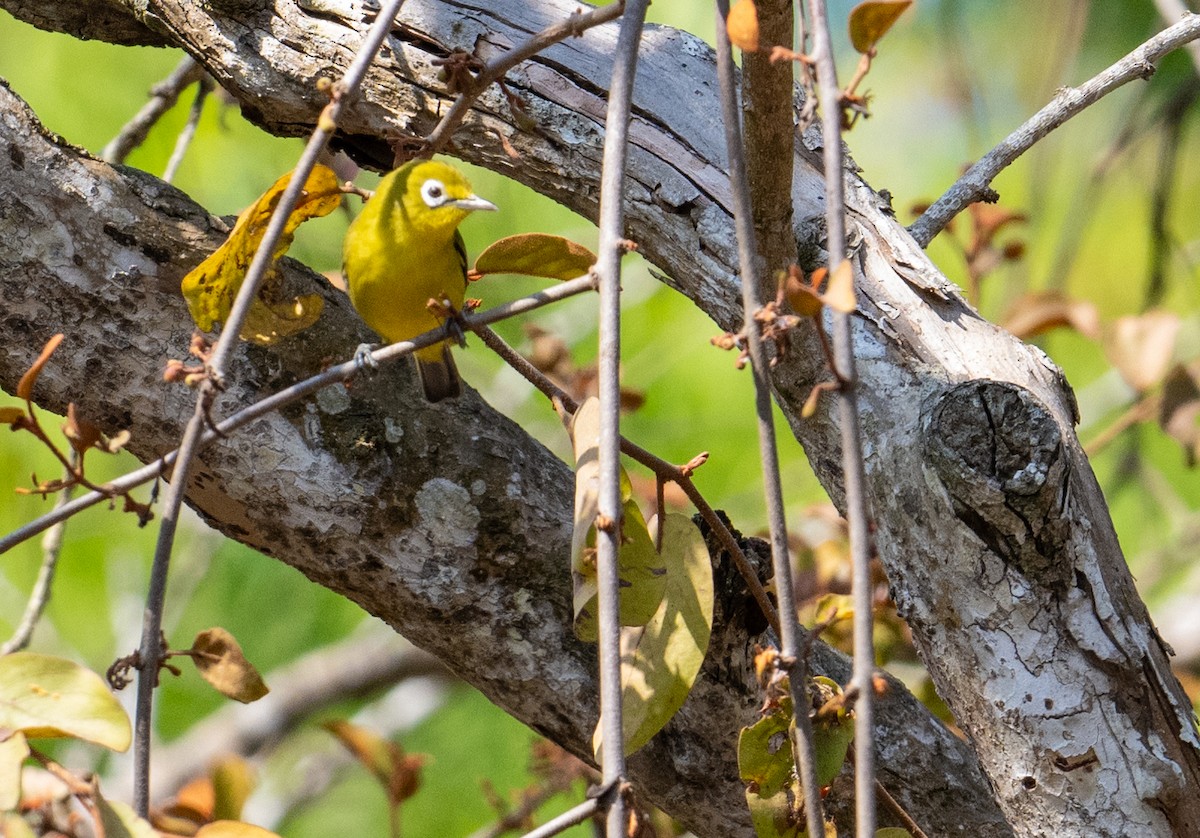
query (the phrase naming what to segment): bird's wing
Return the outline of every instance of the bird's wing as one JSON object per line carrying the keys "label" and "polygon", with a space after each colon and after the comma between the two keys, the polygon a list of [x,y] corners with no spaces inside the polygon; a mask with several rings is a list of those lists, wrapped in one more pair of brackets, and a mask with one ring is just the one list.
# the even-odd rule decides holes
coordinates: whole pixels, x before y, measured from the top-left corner
{"label": "bird's wing", "polygon": [[464,241],[460,231],[456,230],[454,238],[454,248],[458,256],[465,287],[467,283],[467,274],[469,263]]}

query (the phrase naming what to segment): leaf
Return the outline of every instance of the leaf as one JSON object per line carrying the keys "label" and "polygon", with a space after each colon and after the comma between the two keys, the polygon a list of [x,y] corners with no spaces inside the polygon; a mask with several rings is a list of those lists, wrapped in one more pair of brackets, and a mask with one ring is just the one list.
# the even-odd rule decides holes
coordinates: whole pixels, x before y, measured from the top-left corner
{"label": "leaf", "polygon": [[16,392],[17,397],[27,402],[31,400],[32,390],[43,368],[53,353],[61,343],[64,338],[64,334],[58,333],[48,340],[38,357],[19,381]]}
{"label": "leaf", "polygon": [[879,41],[890,29],[898,18],[911,4],[913,0],[868,0],[853,7],[849,17],[849,28],[850,38],[855,50],[862,54],[870,53]]}
{"label": "leaf", "polygon": [[1103,341],[1106,353],[1126,382],[1138,392],[1144,392],[1159,383],[1168,371],[1173,357],[1180,324],[1179,315],[1161,310],[1153,310],[1140,315],[1121,317],[1112,323]]}
{"label": "leaf", "polygon": [[1101,331],[1098,309],[1091,301],[1071,298],[1059,292],[1027,292],[1012,304],[1001,326],[1018,337],[1026,340],[1058,327],[1073,328],[1085,337],[1095,340],[1099,339]]}
{"label": "leaf", "polygon": [[105,838],[160,838],[159,833],[146,821],[137,816],[131,807],[120,801],[111,801],[101,797],[95,801],[101,817]]}
{"label": "leaf", "polygon": [[30,751],[25,736],[19,732],[15,732],[0,742],[0,811],[16,809],[20,802],[22,791],[22,766]]}
{"label": "leaf", "polygon": [[[844,704],[839,706],[836,713],[824,715],[819,714],[813,721],[814,753],[817,785],[821,787],[831,784],[839,773],[846,759],[848,747],[854,737],[854,714],[846,710]],[[843,696],[843,689],[834,681],[824,676],[815,676],[813,681],[827,701]]]}
{"label": "leaf", "polygon": [[[639,749],[667,724],[684,703],[703,662],[711,634],[714,593],[710,555],[700,532],[688,517],[677,513],[666,515],[662,539],[662,555],[666,573],[666,589],[659,607],[644,628],[623,628],[622,655],[622,721],[625,752],[629,754]],[[593,739],[594,753],[599,754],[602,742],[598,723]]]}
{"label": "leaf", "polygon": [[77,453],[82,454],[102,440],[103,436],[99,428],[92,423],[78,415],[74,402],[68,404],[67,419],[62,428],[64,435]]}
{"label": "leaf", "polygon": [[[312,294],[286,299],[279,288],[282,279],[274,263],[288,250],[299,224],[312,218],[327,215],[341,204],[338,176],[328,167],[318,163],[310,175],[296,207],[288,218],[284,231],[271,256],[272,261],[241,333],[244,339],[264,346],[303,330],[316,321],[324,307],[320,295]],[[290,172],[280,178],[248,209],[241,214],[227,241],[182,280],[182,290],[194,321],[206,333],[228,318],[231,308],[276,207],[292,176]]]}
{"label": "leaf", "polygon": [[196,832],[195,838],[280,838],[277,834],[263,828],[246,823],[230,820],[219,820],[204,826]]}
{"label": "leaf", "polygon": [[368,729],[335,719],[322,725],[328,730],[362,763],[383,787],[393,808],[411,797],[419,790],[421,781],[420,771],[427,757],[420,754],[407,755],[398,744],[379,736]]}
{"label": "leaf", "polygon": [[1193,467],[1200,458],[1200,362],[1194,361],[1187,365],[1178,365],[1169,373],[1164,382],[1158,420],[1164,431],[1183,446],[1188,465]]}
{"label": "leaf", "polygon": [[0,727],[22,732],[29,738],[56,737],[72,737],[95,743],[116,751],[125,751],[130,744],[131,734],[129,719],[100,676],[66,659],[26,652],[18,652],[0,657]]}
{"label": "leaf", "polygon": [[888,827],[879,829],[875,833],[875,838],[912,838],[911,833],[906,829],[899,827]]}
{"label": "leaf", "polygon": [[225,820],[232,821],[241,817],[245,804],[257,785],[257,779],[253,768],[247,761],[239,756],[229,755],[217,762],[210,770],[214,795],[212,814],[213,819],[219,821]]}
{"label": "leaf", "polygon": [[730,9],[726,22],[726,26],[730,42],[744,52],[756,52],[759,47],[759,26],[756,6],[752,0],[737,0]]}
{"label": "leaf", "polygon": [[746,785],[746,796],[756,833],[761,838],[799,838],[805,831],[802,817],[793,802],[803,799],[794,766],[789,735],[792,713],[790,698],[784,698],[777,709],[741,731],[738,746],[739,776]]}
{"label": "leaf", "polygon": [[[582,640],[593,643],[597,636],[597,606],[598,590],[595,557],[595,522],[598,512],[599,475],[599,401],[593,397],[586,400],[573,417],[570,430],[576,458],[576,487],[574,525],[572,541],[572,573],[574,592],[575,633]],[[661,558],[656,552],[641,512],[632,498],[628,477],[621,468],[621,489],[623,501],[622,539],[618,557],[618,572],[620,583],[620,621],[622,625],[645,625],[658,609],[666,586],[666,572]]]}
{"label": "leaf", "polygon": [[14,812],[0,812],[0,838],[37,838],[36,834],[25,820],[18,814]]}
{"label": "leaf", "polygon": [[539,233],[528,233],[506,237],[490,245],[476,258],[474,272],[479,275],[496,274],[516,274],[567,281],[587,274],[596,261],[597,256],[583,246],[563,237]]}
{"label": "leaf", "polygon": [[853,270],[851,264],[848,260],[843,260],[831,273],[826,291],[819,296],[823,302],[834,310],[846,314],[851,314],[856,310],[857,304],[855,293]]}
{"label": "leaf", "polygon": [[23,408],[9,406],[7,407],[0,407],[0,424],[4,424],[11,425],[24,419],[27,414]]}
{"label": "leaf", "polygon": [[255,667],[245,658],[237,641],[226,629],[215,627],[197,635],[191,648],[193,661],[201,676],[212,686],[225,696],[243,703],[249,703],[264,697],[269,691]]}

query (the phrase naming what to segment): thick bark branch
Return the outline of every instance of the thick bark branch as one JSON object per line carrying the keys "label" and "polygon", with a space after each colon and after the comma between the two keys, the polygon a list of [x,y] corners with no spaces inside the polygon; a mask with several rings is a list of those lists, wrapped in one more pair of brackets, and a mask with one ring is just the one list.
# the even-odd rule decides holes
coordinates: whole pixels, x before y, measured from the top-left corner
{"label": "thick bark branch", "polygon": [[[1097,484],[1073,434],[1072,396],[1052,362],[971,312],[866,184],[847,176],[860,309],[855,321],[870,492],[881,558],[937,686],[971,737],[1004,811],[1022,835],[1198,834],[1200,761],[1190,707],[1169,670],[1167,654],[1134,590]],[[563,693],[536,713],[540,728],[579,747],[592,661],[547,623],[566,624],[566,601],[550,576],[525,579],[528,559],[562,540],[565,474],[513,427],[470,400],[451,417],[409,410],[386,423],[363,410],[400,404],[356,391],[287,416],[271,444],[239,438],[205,458],[211,474],[196,487],[194,499],[216,522],[393,619],[414,641],[457,660],[494,699],[512,710],[533,694]],[[661,28],[648,30],[635,98],[626,232],[677,287],[727,330],[741,321],[711,51],[692,36]],[[497,90],[487,91],[460,133],[457,154],[520,180],[594,219],[605,88],[616,28],[602,27],[552,48],[509,74],[508,85],[525,103],[520,119]],[[313,82],[340,74],[365,26],[352,14],[311,16],[285,0],[273,5],[160,1],[148,4],[161,25],[239,100],[248,116],[278,134],[306,132],[323,104]],[[449,101],[432,60],[456,48],[489,56],[572,11],[573,2],[500,0],[478,5],[414,1],[346,125],[343,145],[367,163],[389,164],[392,154],[380,137],[427,133]],[[650,794],[714,834],[734,834],[736,796],[729,764],[697,763],[696,742],[669,732],[633,763]],[[831,495],[840,502],[837,434],[829,404],[805,422],[799,409],[822,370],[819,352],[794,352],[775,372],[778,399]],[[716,657],[676,729],[704,730],[703,716],[744,717],[741,646]],[[793,199],[802,259],[821,261],[821,175],[802,146],[795,161]],[[251,389],[268,385],[308,352],[317,353],[351,330],[336,305],[329,320],[285,356],[249,349]],[[463,649],[457,633],[487,645],[514,619],[461,592],[480,593],[479,581],[529,620],[512,627],[533,647],[498,674],[496,650]],[[326,509],[300,507],[295,489],[320,494],[329,484],[362,486],[366,511],[343,496]],[[885,785],[919,779],[892,750],[908,741],[893,730],[880,736]],[[973,821],[958,797],[954,814],[915,807],[934,833]],[[5,318],[41,335],[56,328],[55,301],[30,301],[44,319]],[[436,614],[450,629],[408,624],[412,614]],[[344,536],[340,549],[309,556],[314,542]],[[1009,415],[1030,423],[1036,434],[1012,436]],[[127,311],[117,338],[128,343],[136,304]],[[6,377],[21,368],[6,338]],[[141,270],[161,285],[168,271],[147,263]],[[66,261],[59,270],[81,285],[82,270]],[[142,350],[161,358],[164,333]],[[453,510],[440,526],[429,523],[438,509]],[[266,475],[253,461],[273,451]],[[21,286],[46,292],[50,278]],[[703,743],[730,747],[729,733]],[[511,159],[501,136],[522,156]]]}
{"label": "thick bark branch", "polygon": [[[469,394],[447,410],[425,404],[406,364],[362,382],[327,388],[310,404],[294,406],[203,452],[188,500],[219,530],[295,566],[312,579],[352,599],[431,652],[509,712],[584,757],[597,713],[594,648],[573,638],[568,567],[574,478],[564,464],[509,421]],[[133,169],[112,168],[46,136],[22,102],[0,85],[0,291],[0,386],[11,391],[47,336],[64,330],[68,339],[39,379],[35,398],[61,412],[69,400],[105,429],[132,428],[131,451],[146,460],[172,448],[191,409],[191,392],[160,383],[164,359],[183,355],[192,327],[178,289],[181,276],[221,241],[226,228],[172,187]],[[700,682],[675,722],[630,762],[637,789],[706,836],[751,835],[735,761],[737,730],[754,718],[760,700],[749,657],[757,635],[744,626],[750,604],[737,576],[724,567],[720,623]],[[971,823],[970,835],[1007,835],[971,752],[897,684],[881,726],[898,797],[933,824]],[[278,352],[243,345],[222,404],[232,408],[317,371],[325,358],[347,357],[368,336],[342,296],[292,262],[291,282],[326,289],[327,308],[319,324]],[[849,668],[837,652],[818,646],[814,668],[843,681]]]}

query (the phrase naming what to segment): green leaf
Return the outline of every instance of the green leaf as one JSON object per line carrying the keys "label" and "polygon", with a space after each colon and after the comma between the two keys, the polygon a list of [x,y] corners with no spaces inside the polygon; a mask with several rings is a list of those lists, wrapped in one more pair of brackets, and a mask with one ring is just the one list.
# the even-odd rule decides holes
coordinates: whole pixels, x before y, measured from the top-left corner
{"label": "green leaf", "polygon": [[[843,705],[836,713],[816,717],[813,723],[815,764],[818,785],[822,787],[829,785],[835,779],[846,759],[848,747],[854,737],[854,713],[847,711]],[[841,696],[844,690],[834,681],[824,676],[817,676],[813,679],[823,696],[834,697]]]}
{"label": "green leaf", "polygon": [[879,829],[875,832],[875,838],[912,838],[911,833],[906,829],[898,827],[888,827]]}
{"label": "green leaf", "polygon": [[792,719],[792,705],[790,699],[784,698],[777,709],[741,731],[739,738],[738,754],[739,774],[742,780],[764,798],[770,798],[784,790],[794,778],[795,774],[789,735],[789,730]]}
{"label": "green leaf", "polygon": [[96,802],[104,829],[105,838],[160,838],[159,833],[146,821],[138,817],[130,806],[120,801],[110,801],[99,797]]}
{"label": "green leaf", "polygon": [[586,274],[598,258],[585,247],[562,237],[540,233],[526,233],[512,236],[498,240],[484,250],[475,261],[474,272],[480,275],[495,274],[516,274],[562,280],[571,280]]}
{"label": "green leaf", "polygon": [[119,751],[127,750],[131,740],[131,729],[128,716],[98,675],[68,660],[34,653],[20,652],[0,657],[0,727],[22,732],[29,738],[52,737],[75,737]]}
{"label": "green leaf", "polygon": [[22,787],[21,779],[23,763],[30,753],[26,738],[22,733],[16,732],[0,742],[0,811],[16,809],[21,799]]}
{"label": "green leaf", "polygon": [[[625,753],[632,753],[644,745],[674,716],[686,699],[703,662],[711,634],[714,597],[711,560],[701,533],[688,517],[674,513],[667,515],[662,538],[662,557],[666,571],[666,590],[659,606],[645,627],[622,629],[622,721]],[[593,740],[594,751],[598,754],[601,748],[601,727],[598,723]]]}
{"label": "green leaf", "polygon": [[[597,603],[598,591],[595,558],[595,520],[598,513],[599,471],[599,401],[593,397],[586,400],[573,417],[570,430],[576,458],[576,485],[572,556],[573,599],[576,635],[586,642],[595,642],[597,635]],[[667,581],[663,560],[657,553],[641,512],[632,498],[627,475],[622,468],[621,492],[624,499],[621,544],[618,557],[620,586],[620,621],[622,625],[645,625],[654,615],[662,600]]]}

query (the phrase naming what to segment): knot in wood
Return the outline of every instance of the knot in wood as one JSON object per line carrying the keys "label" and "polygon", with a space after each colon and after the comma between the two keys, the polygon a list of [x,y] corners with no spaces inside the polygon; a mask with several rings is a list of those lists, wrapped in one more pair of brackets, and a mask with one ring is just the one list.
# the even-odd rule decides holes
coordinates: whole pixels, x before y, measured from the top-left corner
{"label": "knot in wood", "polygon": [[1069,527],[1065,513],[1069,497],[1069,466],[1064,455],[1062,432],[1052,413],[1028,390],[1006,382],[979,380],[956,385],[931,397],[925,412],[925,456],[951,497],[955,514],[995,554],[1033,583],[1061,593],[1070,585],[1074,575],[1071,558],[1066,548]]}

